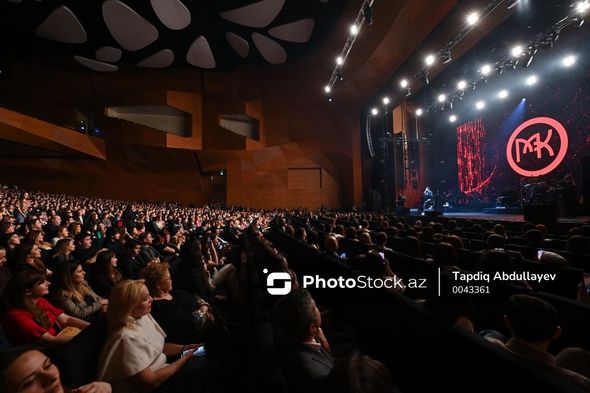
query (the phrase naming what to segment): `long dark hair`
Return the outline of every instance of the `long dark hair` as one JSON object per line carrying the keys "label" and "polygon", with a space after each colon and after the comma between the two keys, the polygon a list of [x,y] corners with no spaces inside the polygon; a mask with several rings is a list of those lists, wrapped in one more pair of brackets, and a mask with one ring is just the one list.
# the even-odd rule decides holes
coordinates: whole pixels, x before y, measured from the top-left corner
{"label": "long dark hair", "polygon": [[93,267],[93,271],[97,273],[102,273],[106,275],[109,282],[114,285],[124,280],[119,270],[112,265],[111,260],[116,254],[112,251],[103,251],[97,254],[96,262]]}
{"label": "long dark hair", "polygon": [[3,295],[3,305],[6,309],[15,308],[25,310],[31,313],[35,322],[44,328],[48,328],[51,324],[51,323],[45,312],[34,304],[26,301],[26,292],[31,290],[36,286],[46,281],[47,276],[45,272],[34,270],[25,270],[14,276],[7,286]]}

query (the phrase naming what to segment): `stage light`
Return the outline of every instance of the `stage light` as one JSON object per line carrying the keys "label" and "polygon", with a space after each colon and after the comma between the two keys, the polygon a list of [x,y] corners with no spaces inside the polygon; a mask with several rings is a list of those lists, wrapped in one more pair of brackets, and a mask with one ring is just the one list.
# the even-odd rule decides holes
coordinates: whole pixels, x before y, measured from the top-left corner
{"label": "stage light", "polygon": [[507,1],[507,9],[509,10],[513,8],[517,5],[519,4],[520,0],[511,0]]}
{"label": "stage light", "polygon": [[504,99],[508,97],[508,93],[509,94],[507,90],[502,90],[498,93],[498,97],[501,99]]}
{"label": "stage light", "polygon": [[420,77],[425,85],[427,85],[429,84],[428,71],[429,70],[425,70],[421,72],[420,73]]}
{"label": "stage light", "polygon": [[443,103],[446,99],[446,95],[444,94],[440,94],[437,99],[438,99],[438,102]]}
{"label": "stage light", "polygon": [[445,49],[441,56],[441,58],[443,62],[443,64],[446,64],[452,61],[452,57],[451,52],[449,49]]}
{"label": "stage light", "polygon": [[453,123],[457,120],[457,116],[456,115],[452,115],[449,117],[449,121]]}
{"label": "stage light", "polygon": [[524,65],[525,68],[528,68],[531,64],[533,60],[535,55],[538,51],[539,50],[535,48],[530,54],[528,59],[526,63]]}
{"label": "stage light", "polygon": [[566,67],[569,67],[575,64],[576,60],[576,57],[573,55],[569,55],[565,57],[562,62],[562,65]]}
{"label": "stage light", "polygon": [[485,108],[485,102],[483,101],[478,101],[475,106],[479,110],[481,110]]}
{"label": "stage light", "polygon": [[533,75],[530,75],[526,80],[526,84],[530,86],[531,86],[537,83],[538,79],[537,76]]}
{"label": "stage light", "polygon": [[371,113],[374,116],[376,116],[379,112],[377,108],[372,108]]}
{"label": "stage light", "polygon": [[382,100],[382,101],[384,105],[388,105],[390,102],[390,98],[388,97],[384,97]]}
{"label": "stage light", "polygon": [[363,8],[364,19],[368,26],[371,26],[373,23],[373,7],[367,2],[368,3],[364,3]]}
{"label": "stage light", "polygon": [[406,88],[408,85],[409,84],[407,79],[403,79],[400,81],[400,85],[402,88]]}
{"label": "stage light", "polygon": [[336,59],[336,63],[339,65],[342,65],[343,63],[343,58],[340,56],[339,55]]}
{"label": "stage light", "polygon": [[479,19],[479,14],[476,12],[472,12],[474,13],[469,14],[467,18],[467,21],[468,25],[472,26],[476,24],[477,23]]}
{"label": "stage light", "polygon": [[359,30],[358,31],[358,26],[356,24],[352,24],[354,25],[351,25],[350,29],[350,33],[354,36],[356,36],[357,35]]}
{"label": "stage light", "polygon": [[423,109],[422,108],[418,108],[415,113],[417,117],[418,116],[422,116],[423,112]]}
{"label": "stage light", "polygon": [[588,10],[590,8],[590,4],[587,0],[585,1],[581,1],[576,4],[576,11],[581,14],[585,14]]}
{"label": "stage light", "polygon": [[425,57],[425,63],[427,66],[431,66],[435,61],[436,59],[434,55],[430,54]]}
{"label": "stage light", "polygon": [[330,93],[331,91],[331,89],[330,85],[326,85],[324,88],[324,90],[326,93]]}
{"label": "stage light", "polygon": [[511,54],[513,57],[517,57],[521,56],[524,50],[522,46],[520,45],[515,45],[511,50]]}
{"label": "stage light", "polygon": [[327,99],[329,100],[327,101],[332,102],[332,98],[331,97]]}
{"label": "stage light", "polygon": [[486,64],[487,65],[482,66],[480,71],[482,75],[486,76],[491,73],[492,69],[490,65]]}
{"label": "stage light", "polygon": [[462,80],[458,82],[457,87],[460,90],[464,90],[467,86],[467,85],[466,81]]}

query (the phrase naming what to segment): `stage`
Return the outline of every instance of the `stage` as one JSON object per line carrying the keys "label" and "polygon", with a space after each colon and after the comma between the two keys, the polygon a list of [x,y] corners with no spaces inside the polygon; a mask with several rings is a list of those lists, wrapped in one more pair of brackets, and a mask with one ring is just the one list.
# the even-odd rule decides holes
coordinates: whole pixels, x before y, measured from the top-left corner
{"label": "stage", "polygon": [[[449,218],[473,219],[482,220],[517,222],[525,222],[523,214],[489,214],[481,212],[480,213],[472,212],[443,212],[443,216]],[[580,216],[578,217],[559,217],[557,223],[578,224],[583,224],[590,221],[590,216]]]}
{"label": "stage", "polygon": [[[464,207],[445,209],[439,211],[433,215],[433,210],[426,210],[425,214],[420,210],[416,208],[410,209],[403,212],[397,211],[393,214],[426,217],[439,216],[441,212],[443,217],[450,218],[470,219],[479,220],[499,221],[512,222],[526,222],[522,208],[493,208],[489,207],[485,208],[481,207]],[[590,222],[590,216],[565,217],[558,217],[557,223],[582,225]]]}

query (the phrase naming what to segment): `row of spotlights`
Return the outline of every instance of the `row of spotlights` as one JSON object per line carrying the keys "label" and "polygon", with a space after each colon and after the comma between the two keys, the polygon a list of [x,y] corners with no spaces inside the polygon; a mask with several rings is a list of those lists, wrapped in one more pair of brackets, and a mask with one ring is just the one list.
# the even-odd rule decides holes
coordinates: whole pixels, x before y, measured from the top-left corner
{"label": "row of spotlights", "polygon": [[[509,93],[507,90],[501,90],[497,95],[500,99],[504,99],[508,97]],[[478,101],[475,105],[476,109],[480,110],[484,109],[486,105],[485,101]],[[418,108],[415,112],[416,117],[417,116],[422,116],[424,112],[422,108]],[[450,120],[452,122],[456,121],[457,118],[456,115],[451,115]],[[378,112],[376,108],[375,109],[374,107],[372,112],[375,116]],[[439,95],[439,102],[441,98]]]}
{"label": "row of spotlights", "polygon": [[[576,5],[576,11],[581,14],[585,14],[590,8],[590,2],[587,0],[579,1]],[[480,17],[479,13],[473,12],[466,17],[467,24],[471,26],[475,25],[479,21]],[[513,57],[519,57],[524,53],[524,49],[521,45],[517,45],[512,48],[511,53]],[[575,63],[575,56],[570,55],[563,60],[563,65],[569,67]],[[428,66],[435,64],[436,58],[433,54],[430,54],[425,57],[425,64]],[[492,70],[491,65],[484,65],[480,70],[481,74],[485,76],[489,74]],[[354,24],[350,26],[350,33],[355,37],[359,31],[358,25]],[[407,88],[409,83],[405,78],[400,82],[401,88]],[[336,57],[336,62],[339,66],[343,64],[343,60],[341,56]],[[461,80],[458,87],[461,91],[466,87]],[[328,85],[325,88],[326,93],[330,93],[331,89]]]}
{"label": "row of spotlights", "polygon": [[[575,64],[576,60],[577,60],[576,56],[572,55],[567,55],[569,56],[564,57],[562,61],[562,65],[566,67],[570,67]],[[484,64],[480,69],[480,73],[485,76],[489,75],[492,71],[492,66],[488,64]],[[458,82],[457,87],[460,90],[464,90],[467,86],[467,82],[462,80]],[[407,79],[402,79],[400,82],[400,86],[405,89],[410,85]]]}
{"label": "row of spotlights", "polygon": [[[573,55],[567,55],[562,61],[562,65],[565,67],[569,67],[576,63],[577,58]],[[538,77],[535,75],[530,75],[525,80],[526,85],[530,86],[535,85],[538,81]],[[504,89],[497,93],[497,98],[504,99],[509,96],[509,91]],[[457,87],[460,91],[467,87],[467,82],[462,80],[458,82]],[[438,102],[443,103],[447,101],[447,96],[444,94],[439,94],[437,98]],[[485,101],[478,101],[476,104],[476,108],[480,110],[485,108]],[[382,101],[384,105],[388,105],[390,102],[390,97],[384,97]],[[424,113],[422,108],[418,108],[415,113],[416,116],[420,116]],[[404,88],[408,86],[408,82],[404,79],[399,83]],[[377,108],[373,108],[372,113],[374,115],[378,114]],[[485,64],[480,71],[483,73],[485,68],[490,66]],[[329,86],[326,86],[326,92],[329,92]],[[489,73],[489,69],[485,70],[485,71]]]}

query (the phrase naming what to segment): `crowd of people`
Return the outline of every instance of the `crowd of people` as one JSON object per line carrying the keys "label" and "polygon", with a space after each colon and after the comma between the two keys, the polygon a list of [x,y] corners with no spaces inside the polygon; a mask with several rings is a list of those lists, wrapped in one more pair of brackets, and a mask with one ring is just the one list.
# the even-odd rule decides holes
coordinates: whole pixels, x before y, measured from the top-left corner
{"label": "crowd of people", "polygon": [[[59,370],[50,362],[51,354],[93,324],[106,321],[108,335],[96,371],[97,381],[73,389],[80,392],[171,392],[184,390],[221,391],[236,381],[229,378],[232,360],[240,355],[233,344],[232,329],[240,327],[240,318],[249,301],[246,265],[255,263],[259,271],[287,272],[294,290],[274,303],[272,310],[278,355],[289,392],[311,391],[398,392],[386,367],[360,352],[353,340],[340,340],[338,347],[329,344],[334,331],[324,332],[322,322],[324,312],[306,289],[299,288],[297,272],[290,267],[288,257],[263,236],[269,230],[283,231],[312,249],[372,277],[386,277],[401,282],[382,252],[389,251],[388,238],[404,232],[404,253],[426,258],[450,271],[457,269],[457,250],[463,248],[461,229],[454,222],[405,224],[402,219],[351,212],[292,210],[262,210],[208,206],[190,207],[169,203],[122,201],[32,192],[4,186],[0,188],[0,279],[2,343],[0,391],[21,391],[14,386],[61,386]],[[589,388],[586,351],[572,349],[556,358],[547,352],[547,343],[559,333],[557,319],[549,317],[551,306],[531,296],[512,297],[506,319],[512,339],[493,332],[487,336],[513,353],[538,362]],[[482,253],[483,268],[508,254],[503,249],[506,231],[496,224],[487,237],[489,250]],[[339,251],[342,239],[371,245],[373,252],[348,258]],[[571,248],[586,246],[575,237],[584,239],[586,227],[571,232]],[[536,242],[547,228],[539,227],[528,228],[525,237]],[[468,315],[457,315],[455,325],[474,331]],[[435,251],[429,256],[420,251],[421,242],[437,241]],[[547,253],[547,263],[568,263]],[[379,231],[370,230],[370,222],[378,222]],[[404,284],[393,291],[404,295]],[[296,217],[300,225],[290,222],[290,217]],[[538,321],[534,329],[529,326],[531,321]],[[525,321],[518,316],[531,314]],[[225,377],[217,378],[220,369]]]}

